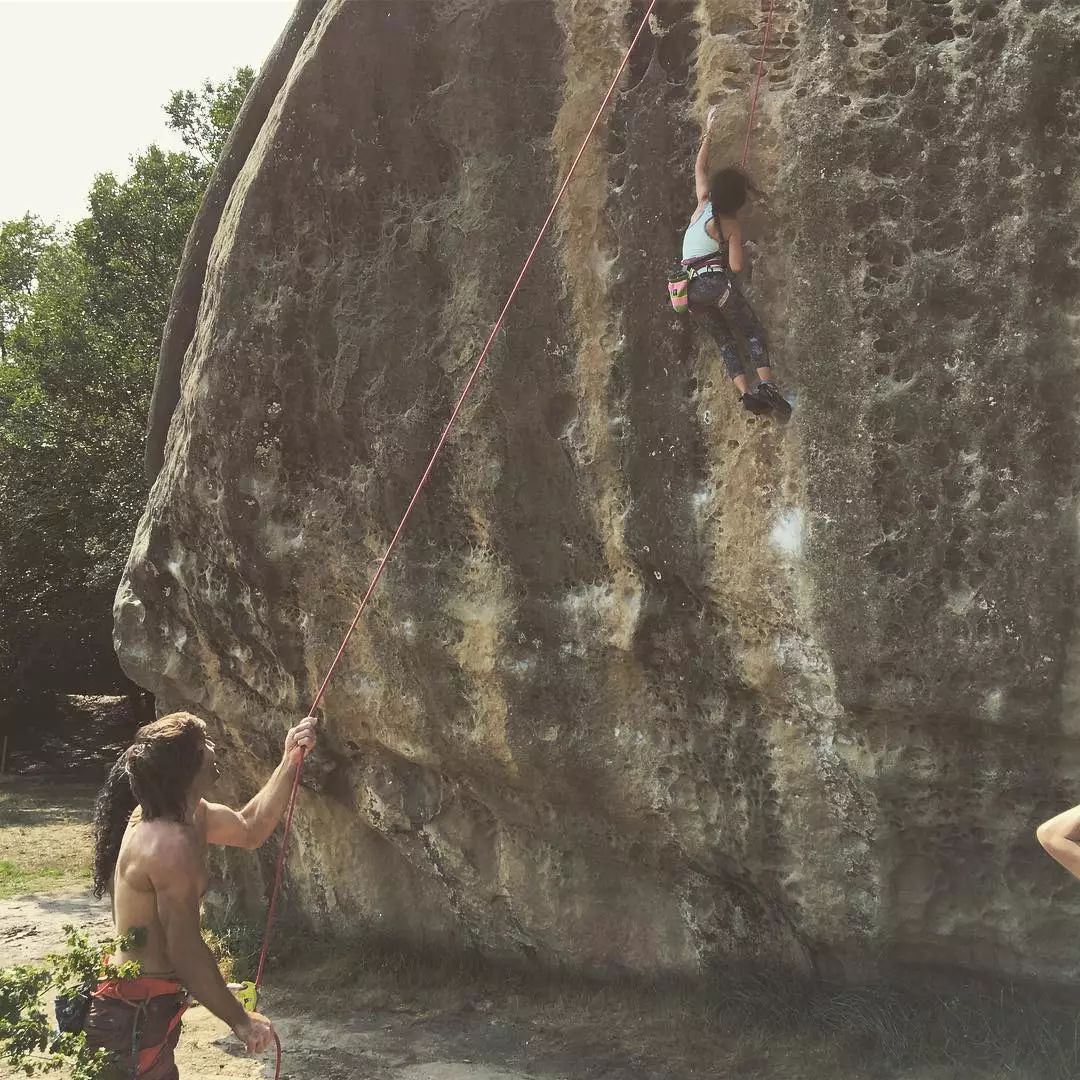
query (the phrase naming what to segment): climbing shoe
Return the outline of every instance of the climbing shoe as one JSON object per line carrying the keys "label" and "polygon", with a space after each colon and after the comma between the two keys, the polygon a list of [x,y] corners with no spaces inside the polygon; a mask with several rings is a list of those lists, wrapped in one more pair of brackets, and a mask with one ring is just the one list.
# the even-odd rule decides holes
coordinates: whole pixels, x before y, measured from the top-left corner
{"label": "climbing shoe", "polygon": [[755,393],[744,393],[741,398],[742,404],[747,411],[755,415],[761,415],[771,411],[771,405],[760,397]]}
{"label": "climbing shoe", "polygon": [[771,408],[779,421],[784,422],[790,417],[792,410],[790,403],[782,396],[774,383],[762,381],[754,388],[753,396]]}

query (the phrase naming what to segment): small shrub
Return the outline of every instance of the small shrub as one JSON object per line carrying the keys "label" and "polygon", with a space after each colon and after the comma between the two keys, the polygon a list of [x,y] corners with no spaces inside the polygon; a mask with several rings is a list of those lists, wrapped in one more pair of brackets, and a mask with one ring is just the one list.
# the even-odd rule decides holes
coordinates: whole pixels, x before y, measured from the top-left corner
{"label": "small shrub", "polygon": [[254,979],[261,942],[260,929],[252,923],[237,922],[229,925],[212,924],[203,928],[203,936],[226,981],[241,982]]}
{"label": "small shrub", "polygon": [[0,1063],[6,1063],[23,1075],[36,1076],[65,1069],[72,1080],[113,1080],[118,1075],[113,1060],[105,1051],[88,1049],[83,1032],[58,1034],[48,1010],[53,996],[77,994],[103,978],[136,978],[139,965],[132,963],[114,966],[106,962],[107,956],[133,944],[129,939],[113,939],[92,943],[85,933],[67,925],[65,952],[49,955],[42,966],[26,965],[0,969]]}

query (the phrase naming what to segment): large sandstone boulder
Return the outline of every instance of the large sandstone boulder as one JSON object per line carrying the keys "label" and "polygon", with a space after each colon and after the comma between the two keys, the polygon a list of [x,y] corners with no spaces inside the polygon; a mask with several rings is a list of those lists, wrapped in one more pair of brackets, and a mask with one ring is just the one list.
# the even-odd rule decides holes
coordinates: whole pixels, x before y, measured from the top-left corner
{"label": "large sandstone boulder", "polygon": [[[663,283],[692,203],[691,163],[708,103],[724,106],[716,163],[738,157],[764,12],[751,0],[661,0],[653,33],[642,45],[389,571],[326,698],[324,743],[308,774],[289,861],[289,911],[344,934],[360,930],[594,970],[689,971],[731,956],[853,975],[887,963],[930,961],[1059,978],[1080,973],[1080,889],[1038,852],[1032,830],[1042,815],[1080,796],[1080,645],[1077,636],[1077,351],[1080,332],[1080,10],[1069,0],[867,0],[814,5],[779,0],[750,167],[770,198],[748,222],[761,247],[750,285],[797,412],[786,430],[740,412],[713,347],[675,322]],[[191,342],[175,319],[154,429],[165,453],[116,603],[117,646],[126,671],[161,700],[205,715],[228,746],[228,796],[248,794],[275,757],[285,725],[305,711],[644,7],[610,0],[330,0],[301,6],[307,19],[265,103],[220,210],[202,221],[212,238],[205,277],[186,267],[199,299]],[[273,852],[227,860],[232,898],[260,911]]]}

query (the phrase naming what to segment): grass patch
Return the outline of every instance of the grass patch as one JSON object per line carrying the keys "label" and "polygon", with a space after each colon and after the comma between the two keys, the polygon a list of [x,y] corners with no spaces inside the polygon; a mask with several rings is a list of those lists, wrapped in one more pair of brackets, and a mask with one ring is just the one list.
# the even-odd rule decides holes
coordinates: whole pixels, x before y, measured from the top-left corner
{"label": "grass patch", "polygon": [[65,786],[14,779],[0,783],[0,847],[5,857],[0,863],[0,900],[35,893],[55,893],[88,886],[91,876],[91,821],[95,789],[82,785]]}
{"label": "grass patch", "polygon": [[57,882],[62,881],[64,877],[63,871],[55,867],[23,868],[8,860],[0,860],[0,900],[36,892],[46,892],[56,888]]}

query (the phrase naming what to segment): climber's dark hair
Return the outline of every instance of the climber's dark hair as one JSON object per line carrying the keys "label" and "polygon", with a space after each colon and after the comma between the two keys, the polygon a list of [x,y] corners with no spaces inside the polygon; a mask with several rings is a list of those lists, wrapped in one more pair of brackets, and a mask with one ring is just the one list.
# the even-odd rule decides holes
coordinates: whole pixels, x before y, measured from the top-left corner
{"label": "climber's dark hair", "polygon": [[731,166],[720,169],[713,175],[710,186],[710,198],[713,214],[731,216],[738,212],[745,204],[750,195],[760,196],[760,192],[742,169],[736,166]]}
{"label": "climber's dark hair", "polygon": [[136,806],[140,807],[143,821],[159,819],[183,821],[191,788],[203,764],[207,738],[205,724],[192,714],[177,711],[138,729],[133,743],[120,757],[111,770],[96,802],[94,824],[93,893],[100,898],[111,888],[112,878],[126,828]]}

